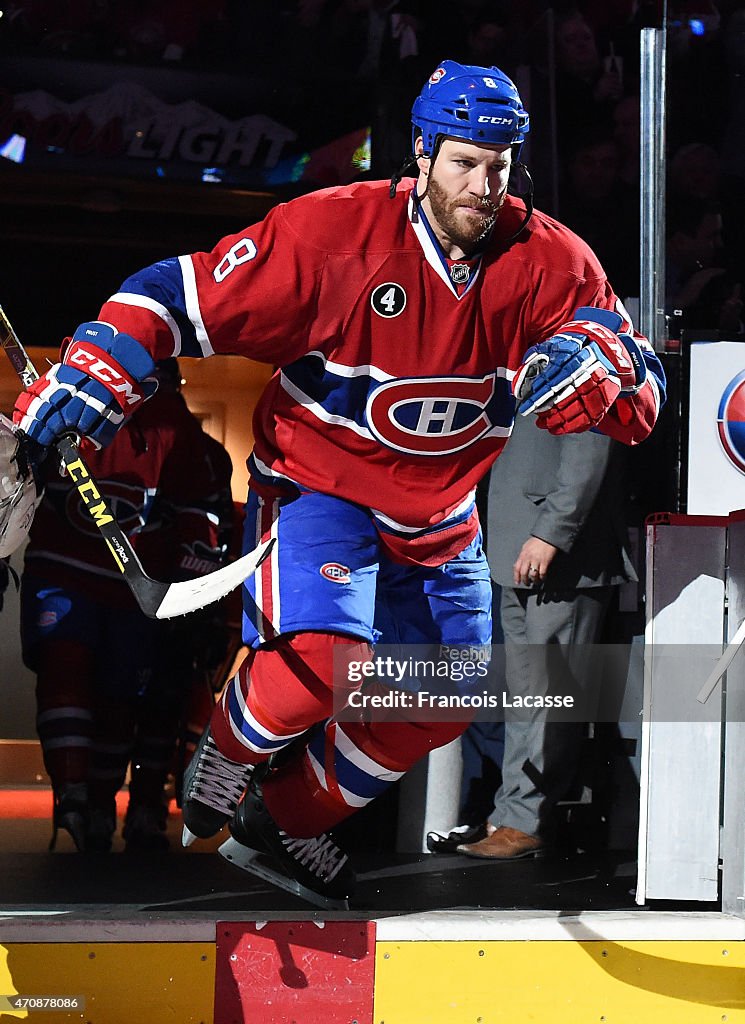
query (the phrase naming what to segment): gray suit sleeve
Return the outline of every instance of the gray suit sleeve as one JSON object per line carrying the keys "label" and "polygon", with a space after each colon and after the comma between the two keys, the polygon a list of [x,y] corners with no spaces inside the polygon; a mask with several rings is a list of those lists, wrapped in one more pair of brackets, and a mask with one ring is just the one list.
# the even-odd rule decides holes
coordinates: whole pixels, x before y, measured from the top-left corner
{"label": "gray suit sleeve", "polygon": [[588,432],[578,434],[568,434],[559,436],[559,463],[556,469],[556,482],[540,508],[539,514],[531,532],[535,536],[566,552],[570,550],[594,504],[601,487],[610,460],[613,441],[604,435]]}

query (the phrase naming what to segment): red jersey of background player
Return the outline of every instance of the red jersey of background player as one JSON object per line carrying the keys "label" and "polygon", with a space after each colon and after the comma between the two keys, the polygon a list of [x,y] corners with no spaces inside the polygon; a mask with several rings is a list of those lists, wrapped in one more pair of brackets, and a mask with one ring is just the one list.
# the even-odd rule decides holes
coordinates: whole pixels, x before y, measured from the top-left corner
{"label": "red jersey of background player", "polygon": [[[205,434],[180,395],[160,392],[147,402],[122,428],[107,448],[86,455],[87,463],[121,528],[127,533],[148,571],[165,580],[200,575],[213,570],[221,558],[218,540],[218,521],[209,504],[215,481],[202,454]],[[55,469],[49,472],[43,500],[35,515],[25,556],[25,571],[39,575],[48,583],[77,589],[84,585],[87,595],[119,607],[134,607],[134,600],[75,486]]]}

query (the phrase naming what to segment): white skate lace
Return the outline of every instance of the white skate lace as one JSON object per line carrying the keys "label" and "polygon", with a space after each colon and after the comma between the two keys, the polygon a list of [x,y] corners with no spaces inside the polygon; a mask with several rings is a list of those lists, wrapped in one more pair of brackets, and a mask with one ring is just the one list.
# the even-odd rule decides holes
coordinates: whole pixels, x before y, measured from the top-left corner
{"label": "white skate lace", "polygon": [[281,839],[287,851],[300,863],[326,882],[331,882],[336,876],[348,859],[346,855],[334,845],[329,836],[325,835],[316,838],[304,839],[293,838],[280,830]]}
{"label": "white skate lace", "polygon": [[199,759],[187,797],[196,798],[216,810],[228,815],[232,814],[245,789],[252,766],[233,762],[220,753],[215,744],[213,737],[209,735],[199,755]]}

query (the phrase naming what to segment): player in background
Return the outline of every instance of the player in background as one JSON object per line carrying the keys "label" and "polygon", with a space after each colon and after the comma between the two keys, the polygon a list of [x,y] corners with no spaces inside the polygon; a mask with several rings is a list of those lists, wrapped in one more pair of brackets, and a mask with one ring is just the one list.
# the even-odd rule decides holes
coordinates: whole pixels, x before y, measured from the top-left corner
{"label": "player in background", "polygon": [[[115,795],[123,782],[141,718],[141,704],[153,688],[153,668],[164,623],[143,616],[87,513],[78,491],[49,459],[44,466],[45,494],[34,518],[25,555],[21,600],[21,620],[24,660],[36,676],[37,728],[54,795],[53,840],[60,828],[68,830],[79,850],[108,851],[116,825]],[[100,488],[135,547],[152,565],[155,550],[168,551],[158,566],[171,577],[198,575],[215,567],[208,559],[196,566],[194,549],[211,550],[217,545],[216,524],[202,500],[212,483],[198,456],[203,432],[179,395],[165,387],[125,423],[110,446],[90,454],[89,461]],[[141,846],[144,798],[133,786],[124,838]],[[171,359],[153,366],[153,380],[172,377]],[[166,516],[171,521],[169,546],[163,533]]]}
{"label": "player in background", "polygon": [[[167,836],[168,800],[165,788],[174,767],[184,714],[199,674],[198,667],[220,657],[225,644],[224,601],[183,616],[159,622],[149,679],[135,700],[114,700],[107,706],[99,705],[89,772],[90,823],[86,848],[108,851],[115,828],[115,798],[129,772],[129,800],[122,833],[127,850],[164,851],[170,846]],[[179,490],[163,488],[155,503],[147,529],[139,537],[138,553],[143,562],[163,580],[173,582],[210,573],[223,565],[228,555],[228,539],[233,513],[230,491],[232,464],[226,449],[201,429],[193,429],[196,422],[181,394],[181,373],[176,358],[157,363],[158,390],[154,402],[162,403],[177,423],[188,424],[174,448],[184,476]]]}
{"label": "player in background", "polygon": [[[279,366],[256,406],[245,531],[246,548],[271,535],[277,540],[270,556],[244,588],[244,638],[251,651],[223,694],[186,774],[183,800],[184,838],[209,837],[229,822],[236,862],[315,902],[344,905],[354,886],[354,872],[328,830],[381,793],[427,753],[463,732],[465,721],[411,721],[405,712],[379,720],[338,721],[334,715],[357,686],[333,666],[369,656],[380,640],[482,650],[491,643],[490,582],[474,501],[475,488],[510,434],[517,396],[522,414],[536,413],[538,425],[558,433],[596,428],[630,445],[644,440],[655,423],[665,387],[661,367],[650,345],[635,330],[594,255],[575,234],[533,208],[529,188],[522,199],[507,192],[530,122],[514,85],[500,70],[442,62],[412,106],[415,177],[327,189],[275,207],[264,220],[220,241],[213,250],[162,261],[131,276],[103,306],[97,321],[79,326],[66,356],[17,401],[15,418],[43,446],[69,428],[106,444],[126,416],[143,402],[154,359],[175,355],[238,354]],[[264,766],[282,750],[275,771]],[[516,182],[529,180],[518,166]]]}
{"label": "player in background", "polygon": [[[226,683],[241,646],[241,607],[240,590],[234,590],[221,600],[191,614],[171,619],[165,623],[165,635],[159,647],[156,669],[157,685],[154,690],[159,710],[157,719],[169,723],[167,733],[171,742],[152,747],[148,760],[152,794],[157,792],[156,771],[159,779],[161,795],[166,776],[173,776],[176,801],[180,807],[184,771],[210,718],[216,697]],[[209,509],[217,528],[217,547],[209,553],[214,569],[240,556],[242,526],[241,507],[232,497],[232,462],[226,448],[207,433],[202,433],[202,453],[213,481],[209,495],[203,496],[202,503]],[[163,754],[171,759],[167,765],[163,763]]]}

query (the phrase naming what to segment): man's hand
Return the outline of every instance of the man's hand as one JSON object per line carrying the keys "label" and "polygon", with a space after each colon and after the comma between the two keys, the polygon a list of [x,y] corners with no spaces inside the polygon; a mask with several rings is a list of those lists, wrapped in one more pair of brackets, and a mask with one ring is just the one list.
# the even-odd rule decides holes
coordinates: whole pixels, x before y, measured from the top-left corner
{"label": "man's hand", "polygon": [[624,320],[617,312],[581,306],[576,312],[574,320],[564,325],[556,335],[528,350],[513,382],[513,392],[518,401],[518,411],[523,415],[537,413],[537,425],[555,434],[585,431],[598,424],[607,413],[619,395],[636,393],[646,378],[646,366],[636,342],[631,334],[623,330]]}
{"label": "man's hand", "polygon": [[513,568],[513,578],[516,586],[537,586],[542,582],[558,550],[555,546],[539,538],[532,536],[523,545]]}
{"label": "man's hand", "polygon": [[153,380],[154,360],[141,344],[127,335],[117,333],[111,325],[100,322],[91,322],[79,326],[65,351],[61,362],[54,365],[18,397],[12,419],[25,434],[43,446],[50,446],[64,434],[73,433],[90,440],[94,447],[100,448],[110,443],[119,427],[157,388],[157,381]]}

